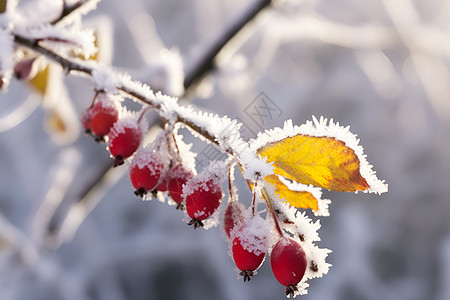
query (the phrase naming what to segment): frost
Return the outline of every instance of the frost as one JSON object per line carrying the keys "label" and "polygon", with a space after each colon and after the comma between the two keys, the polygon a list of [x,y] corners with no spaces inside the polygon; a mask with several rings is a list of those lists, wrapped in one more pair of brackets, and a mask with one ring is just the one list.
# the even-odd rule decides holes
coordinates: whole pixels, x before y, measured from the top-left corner
{"label": "frost", "polygon": [[185,198],[190,195],[194,192],[200,189],[207,191],[212,188],[215,191],[221,189],[221,183],[224,179],[227,174],[227,164],[223,162],[219,161],[214,161],[199,174],[190,179],[183,187],[182,197]]}
{"label": "frost", "polygon": [[244,172],[243,173],[244,178],[253,181],[251,182],[256,182],[264,178],[269,175],[273,174],[274,166],[272,166],[273,162],[267,164],[267,157],[261,158],[261,156],[255,157],[251,155],[247,156],[244,156],[241,160]]}
{"label": "frost", "polygon": [[92,77],[96,84],[96,89],[100,91],[104,91],[107,93],[112,93],[110,94],[116,93],[117,89],[119,85],[119,80],[117,76],[114,76],[115,73],[113,71],[109,66],[105,65],[99,65],[97,68],[92,71]]}
{"label": "frost", "polygon": [[263,133],[259,133],[255,140],[250,141],[250,147],[255,151],[268,144],[276,142],[299,134],[317,137],[329,137],[344,142],[346,146],[354,150],[360,162],[360,173],[370,186],[371,187],[363,192],[367,192],[380,194],[388,191],[388,186],[385,182],[378,179],[367,160],[362,148],[359,144],[359,139],[349,131],[349,126],[345,127],[340,126],[338,122],[334,123],[333,119],[328,120],[322,117],[318,121],[313,115],[313,121],[308,121],[304,124],[300,126],[293,126],[292,120],[285,121],[283,129],[279,128],[268,130]]}
{"label": "frost", "polygon": [[73,22],[73,20],[76,20],[92,11],[96,10],[98,3],[102,0],[66,0],[65,2],[67,6],[71,6],[74,5],[79,2],[82,2],[82,5],[74,11],[69,15],[64,18],[61,23]]}
{"label": "frost", "polygon": [[[149,169],[151,174],[154,175],[157,173],[154,167],[155,167],[155,163],[159,165],[160,162],[164,162],[164,160],[161,154],[155,151],[152,147],[148,146],[144,147],[141,147],[136,153],[131,164],[131,168],[135,167],[136,166],[140,169],[142,169],[146,167]],[[162,172],[161,171],[158,167],[158,172]]]}
{"label": "frost", "polygon": [[[224,153],[233,153],[239,157],[242,153],[248,149],[248,144],[242,138],[239,131],[242,124],[235,120],[231,119],[227,116],[221,117],[215,114],[194,111],[192,107],[176,106],[172,106],[171,108],[177,115],[185,120],[188,127],[194,126],[199,128],[208,133],[212,139],[216,142]],[[197,135],[194,131],[193,134],[201,138],[205,139],[205,137]]]}
{"label": "frost", "polygon": [[96,53],[97,49],[94,42],[95,38],[94,34],[92,30],[77,28],[73,26],[69,28],[56,27],[49,24],[46,24],[35,27],[20,30],[19,28],[14,31],[21,35],[44,42],[49,46],[59,51],[59,48],[73,50],[78,54],[88,57]]}
{"label": "frost", "polygon": [[243,224],[243,226],[235,226],[230,232],[230,246],[232,246],[233,240],[238,237],[243,248],[249,252],[253,253],[256,255],[260,255],[267,252],[268,246],[268,238],[270,230],[270,223],[266,222],[262,217],[258,215],[252,216],[250,211],[246,211],[247,215]]}
{"label": "frost", "polygon": [[187,144],[182,140],[183,136],[178,134],[178,128],[176,128],[173,133],[174,138],[176,143],[176,147],[177,151],[176,154],[183,165],[186,169],[190,170],[195,173],[195,159],[197,155],[196,153],[191,151],[192,145],[193,144]]}
{"label": "frost", "polygon": [[313,197],[317,200],[318,204],[318,210],[313,210],[314,214],[317,216],[330,216],[329,212],[328,207],[331,202],[331,200],[327,199],[322,199],[321,197],[322,195],[321,188],[315,187],[311,185],[306,185],[288,180],[281,176],[278,176],[278,177],[282,183],[286,185],[290,190],[295,191],[303,191],[311,193]]}
{"label": "frost", "polygon": [[110,132],[108,136],[111,140],[112,139],[116,138],[119,134],[123,134],[124,133],[126,128],[128,128],[139,131],[141,130],[136,117],[130,116],[132,117],[124,117],[115,122],[113,127],[112,127]]}
{"label": "frost", "polygon": [[[44,23],[52,21],[56,19],[61,15],[62,9],[62,1],[46,0],[41,0],[39,1],[32,1],[18,7],[16,17],[15,23],[19,25],[22,28],[37,26]],[[10,2],[10,0],[7,1]]]}

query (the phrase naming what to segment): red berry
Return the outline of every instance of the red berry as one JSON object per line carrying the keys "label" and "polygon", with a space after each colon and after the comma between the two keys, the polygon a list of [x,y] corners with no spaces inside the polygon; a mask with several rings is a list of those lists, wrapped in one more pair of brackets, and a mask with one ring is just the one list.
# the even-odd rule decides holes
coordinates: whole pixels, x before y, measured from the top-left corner
{"label": "red berry", "polygon": [[162,192],[166,192],[168,189],[168,179],[169,178],[165,177],[161,180],[160,184],[155,188],[159,191]]}
{"label": "red berry", "polygon": [[244,217],[243,216],[244,211],[245,209],[242,203],[241,203],[237,201],[233,200],[229,202],[225,211],[224,218],[224,229],[229,239],[230,237],[230,233],[233,228],[243,222]]}
{"label": "red berry", "polygon": [[168,186],[169,193],[171,197],[176,203],[180,204],[183,200],[182,193],[183,187],[187,182],[190,179],[194,176],[193,172],[185,168],[181,163],[172,168],[169,175]]}
{"label": "red berry", "polygon": [[130,177],[132,184],[136,190],[135,193],[137,195],[142,196],[148,192],[156,188],[160,180],[161,176],[164,172],[164,164],[161,157],[156,153],[149,148],[144,148],[137,153],[133,160],[130,171]]}
{"label": "red berry", "polygon": [[115,157],[115,161],[114,166],[117,166],[123,164],[124,159],[130,157],[137,149],[141,143],[142,135],[138,122],[134,119],[122,119],[115,123],[109,134],[109,150],[111,155]]}
{"label": "red berry", "polygon": [[[241,236],[238,236],[233,239],[232,248],[232,252],[234,261],[237,267],[242,271],[240,274],[243,278],[244,282],[250,280],[254,273],[261,265],[264,260],[266,251],[265,247],[263,245],[264,251],[257,249],[250,249],[248,248],[254,246],[248,242],[250,241],[245,241],[245,237]],[[265,237],[261,237],[261,240],[266,239]],[[254,236],[250,238],[255,238]],[[265,242],[262,243],[265,244]]]}
{"label": "red berry", "polygon": [[98,100],[95,104],[91,109],[90,124],[90,128],[95,135],[100,138],[103,138],[103,136],[107,135],[119,117],[119,113],[117,105],[114,101],[109,99],[105,94],[98,94]]}
{"label": "red berry", "polygon": [[203,225],[202,221],[206,219],[212,215],[216,210],[219,206],[222,198],[222,191],[220,183],[213,179],[210,179],[206,181],[197,181],[193,184],[186,184],[183,189],[183,192],[186,196],[186,209],[188,214],[192,219],[189,225],[194,225],[194,228],[196,228]]}
{"label": "red berry", "polygon": [[271,263],[272,271],[277,280],[283,285],[286,286],[286,295],[293,295],[296,290],[296,286],[302,279],[305,273],[307,265],[307,261],[305,252],[301,245],[298,242],[291,238],[282,237],[276,244],[273,249],[271,255]]}

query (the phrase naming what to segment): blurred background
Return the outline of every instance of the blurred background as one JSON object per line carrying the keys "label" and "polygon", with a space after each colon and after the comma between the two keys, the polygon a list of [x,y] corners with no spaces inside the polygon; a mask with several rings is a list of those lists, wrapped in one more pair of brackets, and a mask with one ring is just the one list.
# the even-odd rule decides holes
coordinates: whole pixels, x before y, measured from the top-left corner
{"label": "blurred background", "polygon": [[[327,259],[333,266],[324,278],[310,280],[309,294],[299,299],[385,300],[394,299],[450,299],[450,59],[450,2],[446,0],[344,0],[340,1],[308,0],[301,1],[285,0],[265,9],[232,40],[216,59],[217,67],[180,100],[204,110],[236,118],[244,123],[244,136],[251,139],[259,131],[282,125],[287,118],[300,125],[315,115],[334,119],[357,135],[378,176],[389,184],[389,192],[382,195],[324,192],[324,197],[332,200],[329,217],[321,217],[321,247],[333,250]],[[252,280],[245,284],[239,279],[220,228],[193,231],[174,207],[155,200],[145,202],[134,196],[125,168],[104,172],[112,163],[105,148],[83,134],[78,119],[95,95],[89,79],[72,76],[64,78],[57,68],[53,72],[51,93],[44,100],[25,83],[13,80],[8,92],[0,95],[0,299],[70,300],[213,299],[285,299],[284,289],[273,277],[268,259]],[[182,0],[150,1],[139,0],[117,1],[101,1],[97,10],[86,16],[84,24],[95,29],[100,50],[100,59],[173,96],[181,93],[182,69],[188,74],[212,44],[254,2]],[[191,143],[201,160],[207,146],[185,132],[185,141]],[[241,201],[250,204],[250,194],[238,179]]]}

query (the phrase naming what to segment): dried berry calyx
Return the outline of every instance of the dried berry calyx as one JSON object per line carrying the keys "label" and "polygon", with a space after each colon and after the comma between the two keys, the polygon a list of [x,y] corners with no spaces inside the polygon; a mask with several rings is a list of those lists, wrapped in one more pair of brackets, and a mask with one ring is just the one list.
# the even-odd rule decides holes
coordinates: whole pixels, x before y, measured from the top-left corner
{"label": "dried berry calyx", "polygon": [[297,285],[302,279],[305,273],[307,265],[307,260],[305,252],[302,246],[295,240],[291,238],[283,237],[275,244],[270,257],[272,270],[273,274],[280,283],[286,287],[286,295],[294,296],[297,289]]}

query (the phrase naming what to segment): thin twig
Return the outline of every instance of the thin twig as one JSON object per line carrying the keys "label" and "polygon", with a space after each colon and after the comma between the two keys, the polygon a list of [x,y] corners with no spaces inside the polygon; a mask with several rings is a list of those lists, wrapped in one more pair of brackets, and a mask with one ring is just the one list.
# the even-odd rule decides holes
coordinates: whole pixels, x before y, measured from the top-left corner
{"label": "thin twig", "polygon": [[56,19],[51,22],[52,25],[54,25],[60,22],[66,17],[68,16],[76,10],[78,9],[90,0],[82,0],[70,6],[69,6],[65,3],[67,2],[63,0],[63,8],[60,16]]}
{"label": "thin twig", "polygon": [[186,91],[197,82],[205,74],[210,71],[214,68],[214,60],[217,55],[230,40],[239,32],[261,11],[266,7],[271,4],[272,0],[258,0],[248,9],[242,17],[238,19],[225,30],[205,53],[200,60],[194,67],[185,77],[184,82],[184,87]]}

